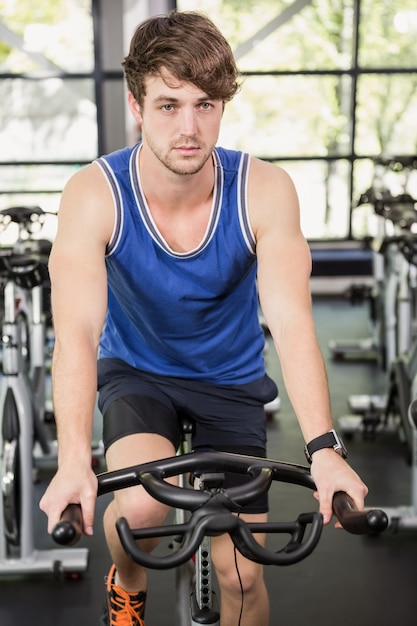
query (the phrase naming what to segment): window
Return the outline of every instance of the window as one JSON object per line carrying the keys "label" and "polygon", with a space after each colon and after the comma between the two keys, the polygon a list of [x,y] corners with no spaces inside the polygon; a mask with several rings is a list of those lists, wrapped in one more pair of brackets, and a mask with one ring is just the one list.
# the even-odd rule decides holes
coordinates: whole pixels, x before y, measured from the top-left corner
{"label": "window", "polygon": [[[244,80],[242,90],[226,108],[220,142],[227,147],[244,150],[285,167],[293,177],[299,191],[303,232],[310,239],[338,239],[366,236],[366,221],[355,219],[355,207],[360,196],[372,183],[374,172],[373,159],[381,155],[417,155],[417,47],[417,9],[414,0],[321,0],[177,0],[178,10],[199,10],[208,14],[223,32],[231,44]],[[408,183],[417,199],[417,186],[412,176]]]}
{"label": "window", "polygon": [[[299,192],[303,232],[310,239],[341,239],[366,236],[366,221],[355,207],[361,194],[373,183],[375,157],[417,155],[417,35],[417,9],[414,0],[276,0],[177,0],[178,10],[201,10],[209,15],[230,41],[244,79],[242,91],[226,106],[220,143],[283,166],[292,176]],[[0,0],[0,209],[15,204],[38,204],[47,210],[56,211],[62,186],[74,171],[103,152],[126,144],[124,80],[120,65],[122,54],[122,3],[106,0]],[[417,198],[417,171],[407,177],[407,191]],[[395,176],[395,184],[404,185],[405,176]],[[103,20],[99,9],[108,12]]]}
{"label": "window", "polygon": [[0,209],[19,204],[40,205],[45,211],[57,211],[60,192],[67,179],[79,166],[97,156],[98,147],[97,116],[95,97],[93,25],[90,0],[38,0],[34,4],[23,0],[0,0],[0,140]]}

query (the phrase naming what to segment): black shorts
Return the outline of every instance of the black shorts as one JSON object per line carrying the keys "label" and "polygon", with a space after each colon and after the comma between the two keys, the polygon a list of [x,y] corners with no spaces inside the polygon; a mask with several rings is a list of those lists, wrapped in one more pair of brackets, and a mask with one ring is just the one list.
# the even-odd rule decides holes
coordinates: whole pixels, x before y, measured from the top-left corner
{"label": "black shorts", "polygon": [[[256,381],[242,385],[222,386],[178,378],[162,376],[140,371],[117,359],[99,359],[98,364],[99,407],[103,416],[103,441],[106,449],[115,441],[127,435],[146,432],[158,434],[168,439],[177,450],[181,437],[181,432],[178,415],[185,414],[192,418],[194,422],[193,449],[207,447],[223,451],[262,457],[266,457],[266,422],[264,404],[273,400],[277,394],[277,386],[267,375]],[[256,513],[267,512],[267,497],[248,507],[244,511]],[[238,483],[246,477],[230,476],[225,486]]]}

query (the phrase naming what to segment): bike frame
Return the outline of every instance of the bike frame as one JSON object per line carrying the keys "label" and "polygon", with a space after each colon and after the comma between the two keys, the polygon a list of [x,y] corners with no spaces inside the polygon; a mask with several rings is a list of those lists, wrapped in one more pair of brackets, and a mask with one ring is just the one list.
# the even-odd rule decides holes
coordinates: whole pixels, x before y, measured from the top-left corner
{"label": "bike frame", "polygon": [[19,224],[19,239],[14,246],[2,249],[1,277],[3,282],[4,306],[1,340],[2,344],[2,375],[0,391],[0,575],[29,574],[50,572],[59,573],[63,571],[80,572],[86,569],[88,553],[87,549],[66,550],[62,549],[42,550],[35,549],[34,525],[34,500],[33,481],[36,468],[35,443],[40,447],[39,458],[56,461],[56,453],[44,422],[45,402],[45,335],[42,305],[43,284],[47,275],[46,264],[48,255],[41,249],[41,243],[31,239],[32,225],[38,219],[41,226],[44,213],[39,207],[13,207],[0,212],[0,225]]}
{"label": "bike frame", "polygon": [[[194,558],[177,567],[175,571],[175,580],[177,601],[176,606],[176,626],[197,626],[202,623],[212,626],[220,626],[220,615],[217,600],[214,589],[213,572],[211,553],[211,537],[205,536],[198,548]],[[181,419],[182,433],[182,440],[178,451],[179,455],[192,453],[192,439],[193,423],[184,417]],[[177,508],[174,515],[176,524],[184,524],[187,518],[185,510]],[[187,488],[188,476],[181,473],[179,477],[179,484],[181,488]],[[194,479],[194,489],[205,488],[205,483]],[[173,545],[173,550],[179,549],[181,543],[178,538],[174,538]]]}

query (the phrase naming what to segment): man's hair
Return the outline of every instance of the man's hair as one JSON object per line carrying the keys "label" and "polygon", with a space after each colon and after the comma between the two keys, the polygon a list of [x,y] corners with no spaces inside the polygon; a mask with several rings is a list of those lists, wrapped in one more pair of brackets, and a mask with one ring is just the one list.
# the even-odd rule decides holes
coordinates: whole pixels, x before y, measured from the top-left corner
{"label": "man's hair", "polygon": [[145,94],[145,79],[149,76],[159,75],[162,67],[166,69],[179,80],[191,83],[206,93],[208,97],[225,102],[230,101],[239,89],[239,73],[229,44],[215,25],[205,16],[200,13],[189,11],[180,12],[174,11],[166,15],[154,16],[141,23],[136,30],[131,41],[129,53],[122,63],[128,88],[140,106],[142,106]]}

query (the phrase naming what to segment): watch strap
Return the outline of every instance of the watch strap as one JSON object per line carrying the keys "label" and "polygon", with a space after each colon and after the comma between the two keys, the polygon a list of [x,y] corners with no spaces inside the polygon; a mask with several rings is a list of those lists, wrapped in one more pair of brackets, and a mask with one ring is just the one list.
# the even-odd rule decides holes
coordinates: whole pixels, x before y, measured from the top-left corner
{"label": "watch strap", "polygon": [[328,432],[315,438],[308,443],[305,447],[305,454],[308,461],[310,464],[312,461],[312,455],[317,451],[321,449],[328,448],[333,448],[337,452],[345,459],[347,455],[346,449],[341,439],[337,434],[335,430],[332,430]]}

